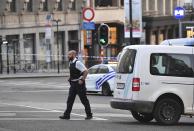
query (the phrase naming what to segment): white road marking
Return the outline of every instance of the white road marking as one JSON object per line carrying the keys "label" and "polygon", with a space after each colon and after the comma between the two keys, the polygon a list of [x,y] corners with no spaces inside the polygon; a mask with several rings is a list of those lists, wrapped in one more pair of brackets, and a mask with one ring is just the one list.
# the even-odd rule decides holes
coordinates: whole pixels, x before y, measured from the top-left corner
{"label": "white road marking", "polygon": [[30,92],[34,93],[47,92],[67,92],[70,90],[64,90],[58,89],[60,90],[25,90],[11,91],[0,91],[3,92],[13,93],[16,92]]}
{"label": "white road marking", "polygon": [[133,117],[130,113],[129,115],[127,114],[123,114],[109,113],[95,113],[94,116],[101,117],[101,116],[112,117],[120,117],[133,118]]}
{"label": "white road marking", "polygon": [[48,83],[37,82],[27,81],[22,81],[18,82],[7,82],[3,84],[8,85],[20,86],[29,85],[27,86],[32,85],[42,86],[49,87],[54,87],[57,88],[55,87],[61,88],[70,87],[70,86],[64,83],[60,84],[62,83],[50,83],[52,82]]}
{"label": "white road marking", "polygon": [[[12,106],[16,106],[29,108],[43,110],[53,112],[62,112],[63,114],[64,111],[49,109],[48,109],[37,107],[25,105],[9,104],[10,103],[0,103],[2,104]],[[71,115],[85,117],[85,115],[75,113],[71,113]],[[93,117],[93,119],[102,120],[109,120],[107,119],[97,117]]]}
{"label": "white road marking", "polygon": [[[0,121],[18,121],[18,120],[22,121],[26,120],[24,121],[38,121],[36,120],[41,121],[57,121],[61,120],[62,121],[66,121],[58,118],[0,118]],[[87,121],[85,119],[77,118],[72,118],[74,119],[70,119],[67,121]],[[90,120],[97,121],[102,121],[102,119],[98,119],[94,118]]]}
{"label": "white road marking", "polygon": [[52,111],[29,111],[25,110],[21,111],[22,110],[18,111],[12,111],[14,110],[10,111],[0,111],[0,113],[14,113],[12,112],[17,113],[52,113]]}
{"label": "white road marking", "polygon": [[16,116],[16,113],[0,113],[0,117],[3,117],[1,116],[5,117]]}
{"label": "white road marking", "polygon": [[38,120],[42,120],[46,121],[46,120],[50,121],[54,120],[52,121],[59,120],[59,118],[0,118],[0,121],[9,121],[13,120],[14,121],[23,120],[34,121]]}

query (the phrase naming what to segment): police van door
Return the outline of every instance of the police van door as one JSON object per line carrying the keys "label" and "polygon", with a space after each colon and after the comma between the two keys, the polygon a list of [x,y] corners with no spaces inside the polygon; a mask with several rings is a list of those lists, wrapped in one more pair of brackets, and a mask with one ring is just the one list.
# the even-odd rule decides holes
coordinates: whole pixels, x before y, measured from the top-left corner
{"label": "police van door", "polygon": [[132,99],[132,82],[134,74],[134,69],[136,54],[136,50],[134,49],[126,49],[122,51],[121,57],[118,64],[117,70],[117,74],[115,80],[116,78],[116,86],[114,92],[114,98],[123,99]]}

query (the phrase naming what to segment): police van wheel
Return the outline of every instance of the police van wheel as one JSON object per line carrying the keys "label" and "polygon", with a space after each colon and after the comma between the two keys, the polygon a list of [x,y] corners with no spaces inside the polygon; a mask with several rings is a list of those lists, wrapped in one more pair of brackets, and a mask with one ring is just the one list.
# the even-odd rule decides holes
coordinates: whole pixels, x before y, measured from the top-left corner
{"label": "police van wheel", "polygon": [[165,98],[167,99],[163,99],[158,102],[157,103],[155,107],[154,114],[154,118],[155,116],[156,121],[162,124],[171,125],[176,124],[179,120],[181,116],[181,104],[176,100],[169,98]]}
{"label": "police van wheel", "polygon": [[131,111],[133,117],[140,122],[149,122],[153,120],[153,115],[151,114],[140,113],[135,111]]}
{"label": "police van wheel", "polygon": [[102,95],[106,96],[110,96],[112,93],[110,89],[110,87],[108,83],[106,81],[102,86]]}

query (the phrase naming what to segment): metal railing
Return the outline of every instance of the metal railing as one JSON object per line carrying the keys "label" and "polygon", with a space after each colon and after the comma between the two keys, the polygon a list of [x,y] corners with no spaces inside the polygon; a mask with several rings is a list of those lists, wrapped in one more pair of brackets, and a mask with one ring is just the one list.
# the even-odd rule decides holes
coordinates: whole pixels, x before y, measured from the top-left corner
{"label": "metal railing", "polygon": [[[65,72],[69,67],[69,63],[67,57],[65,56],[61,57],[61,56],[59,57],[65,59],[63,60],[59,60],[59,69],[58,68],[58,61],[56,60],[51,60],[51,62],[46,62],[46,60],[21,60],[17,58],[16,60],[12,59],[11,60],[10,57],[8,62],[5,56],[3,60],[2,61],[2,65],[1,63],[0,66],[3,65],[0,68],[0,74],[5,74],[22,73],[45,73],[50,72],[57,73],[58,71],[58,69],[60,73]],[[115,61],[115,57],[102,57],[104,58],[97,56],[86,56],[78,58],[86,65],[87,69],[88,68],[96,64],[101,64],[99,63],[110,61]]]}

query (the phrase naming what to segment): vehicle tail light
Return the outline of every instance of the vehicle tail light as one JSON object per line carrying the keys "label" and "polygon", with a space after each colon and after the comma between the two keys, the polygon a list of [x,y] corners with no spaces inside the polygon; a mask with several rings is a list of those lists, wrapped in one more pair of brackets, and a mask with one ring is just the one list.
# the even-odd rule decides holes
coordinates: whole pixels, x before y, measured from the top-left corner
{"label": "vehicle tail light", "polygon": [[132,91],[140,91],[140,78],[133,78],[132,83]]}

